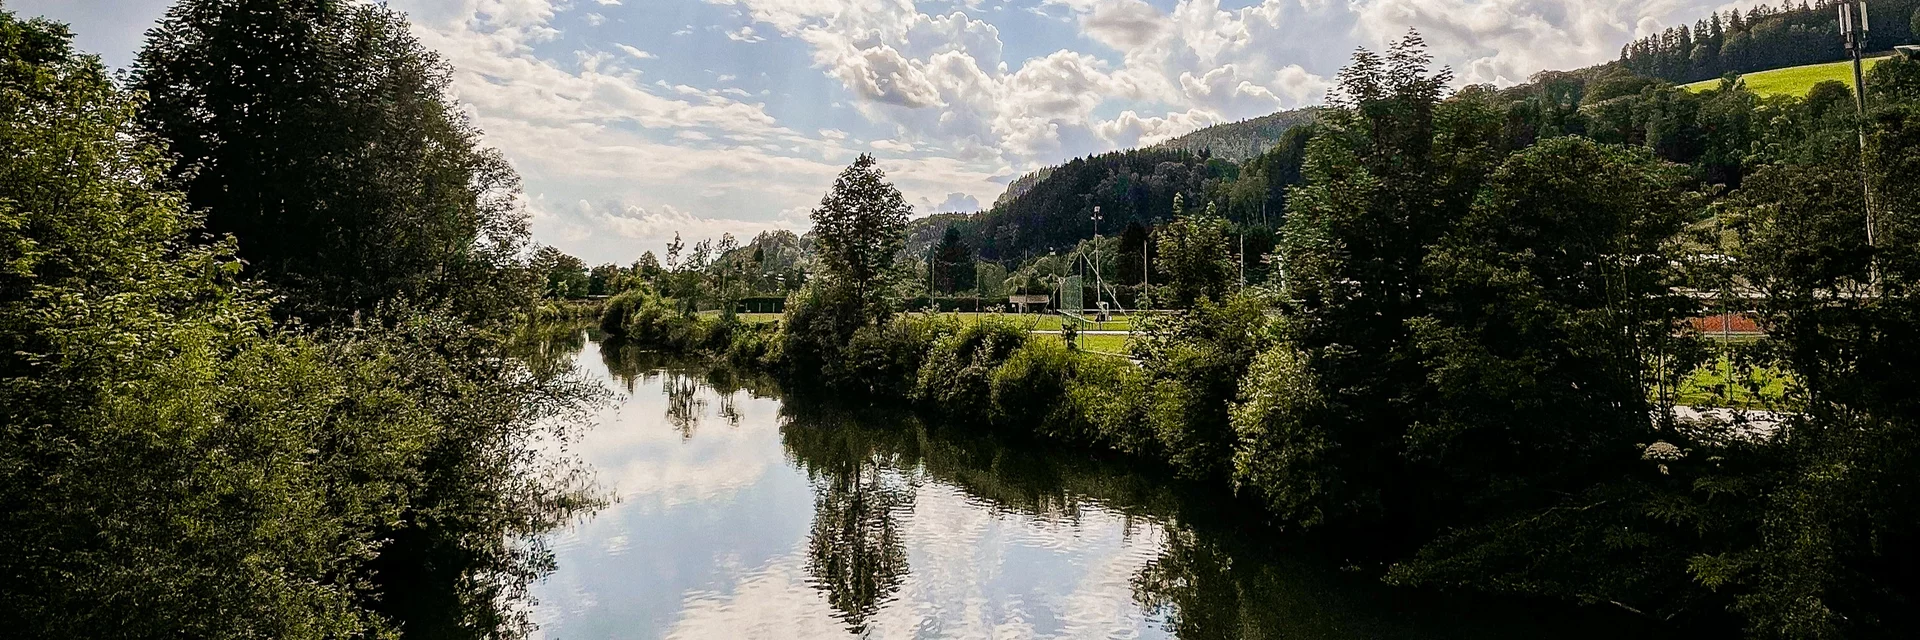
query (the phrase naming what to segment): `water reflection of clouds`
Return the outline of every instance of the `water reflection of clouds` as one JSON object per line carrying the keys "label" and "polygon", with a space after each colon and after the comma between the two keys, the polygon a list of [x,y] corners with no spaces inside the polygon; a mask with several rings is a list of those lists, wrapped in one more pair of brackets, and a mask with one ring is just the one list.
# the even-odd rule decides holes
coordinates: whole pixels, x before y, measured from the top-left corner
{"label": "water reflection of clouds", "polygon": [[651,387],[640,387],[615,410],[600,415],[599,425],[580,446],[582,457],[597,469],[600,486],[616,492],[622,502],[666,506],[695,501],[724,500],[724,496],[756,483],[769,469],[787,464],[778,440],[777,401],[752,398],[740,394],[722,403],[710,389],[702,388],[701,411],[706,412],[717,403],[738,415],[737,427],[729,419],[693,426],[699,437],[684,437],[681,428],[665,417],[670,405],[663,388],[676,383],[670,377],[655,378]]}
{"label": "water reflection of clouds", "polygon": [[[1130,578],[1158,553],[1161,541],[1155,527],[1100,510],[1088,510],[1079,523],[981,510],[959,489],[936,482],[923,482],[916,496],[912,517],[904,520],[902,534],[911,566],[899,591],[866,622],[872,638],[1113,638],[1156,637],[1162,633],[1132,601]],[[820,591],[810,587],[803,540],[790,556],[779,558],[760,570],[739,576],[734,588],[688,595],[681,617],[665,637],[692,639],[751,638],[850,638]],[[1123,529],[1139,529],[1123,536]]]}

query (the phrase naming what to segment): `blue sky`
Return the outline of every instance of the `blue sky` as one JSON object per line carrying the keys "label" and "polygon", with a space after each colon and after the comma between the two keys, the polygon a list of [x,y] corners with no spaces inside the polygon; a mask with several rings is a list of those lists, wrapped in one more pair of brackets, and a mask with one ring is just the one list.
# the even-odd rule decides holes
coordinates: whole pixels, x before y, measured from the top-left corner
{"label": "blue sky", "polygon": [[[629,262],[645,250],[659,250],[677,231],[690,238],[750,235],[772,227],[805,231],[807,216],[838,172],[860,152],[874,153],[919,214],[974,210],[993,201],[1014,176],[1076,156],[1149,144],[1204,126],[1321,102],[1334,75],[1356,47],[1376,48],[1414,27],[1463,83],[1516,84],[1539,70],[1575,68],[1613,59],[1627,39],[1748,2],[1702,0],[389,0],[411,16],[420,39],[456,66],[455,91],[476,122],[521,172],[536,239],[594,262]],[[0,0],[7,10],[72,23],[79,45],[117,68],[129,63],[146,29],[172,0]]]}

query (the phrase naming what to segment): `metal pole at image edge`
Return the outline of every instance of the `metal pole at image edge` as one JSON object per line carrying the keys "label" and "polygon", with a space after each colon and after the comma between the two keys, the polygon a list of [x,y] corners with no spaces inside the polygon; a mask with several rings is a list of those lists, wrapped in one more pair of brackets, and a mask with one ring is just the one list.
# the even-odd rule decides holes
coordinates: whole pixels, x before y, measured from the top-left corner
{"label": "metal pole at image edge", "polygon": [[[1864,84],[1863,51],[1866,45],[1866,37],[1870,30],[1870,20],[1866,0],[1860,0],[1857,6],[1858,20],[1854,20],[1855,4],[1850,2],[1843,2],[1837,6],[1845,43],[1851,58],[1853,70],[1857,120],[1856,124],[1860,154],[1865,222],[1867,243],[1870,249],[1876,247],[1871,178],[1868,169],[1868,142],[1866,132],[1866,88]],[[1877,265],[1870,269],[1870,281],[1877,284]]]}

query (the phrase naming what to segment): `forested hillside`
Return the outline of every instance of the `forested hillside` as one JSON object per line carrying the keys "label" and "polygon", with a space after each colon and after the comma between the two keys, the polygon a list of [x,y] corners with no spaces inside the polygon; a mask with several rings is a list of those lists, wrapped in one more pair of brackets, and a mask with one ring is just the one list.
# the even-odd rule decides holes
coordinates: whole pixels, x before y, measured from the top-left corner
{"label": "forested hillside", "polygon": [[[1736,8],[1724,14],[1716,13],[1689,26],[1682,25],[1625,45],[1619,63],[1634,73],[1678,83],[1688,83],[1720,77],[1727,73],[1741,73],[1841,60],[1846,54],[1835,0],[1819,0],[1813,4],[1788,2],[1780,6],[1758,6],[1744,12]],[[1920,0],[1875,0],[1868,3],[1870,27],[1864,50],[1870,52],[1886,51],[1897,45],[1914,43],[1916,19],[1920,19]]]}
{"label": "forested hillside", "polygon": [[1233,162],[1180,150],[1151,148],[1116,152],[1076,159],[1056,167],[1017,197],[957,224],[983,257],[992,260],[1016,260],[1068,248],[1093,235],[1092,209],[1101,206],[1103,229],[1119,230],[1130,222],[1148,223],[1168,218],[1175,194],[1182,194],[1191,202],[1202,202],[1208,188],[1238,175],[1239,167]]}
{"label": "forested hillside", "polygon": [[[1093,235],[1092,208],[1098,205],[1105,217],[1101,227],[1117,231],[1131,223],[1149,226],[1169,217],[1176,192],[1193,204],[1227,197],[1220,187],[1239,177],[1242,164],[1261,158],[1289,139],[1288,133],[1316,122],[1322,110],[1315,106],[1204,128],[1154,146],[1081,158],[1026,174],[1014,180],[989,209],[973,216],[939,216],[916,221],[910,230],[909,247],[923,251],[947,226],[957,227],[985,259],[1015,260],[1069,247]],[[1234,212],[1259,211],[1259,201],[1243,194],[1246,206]],[[1276,197],[1271,210],[1279,211],[1282,195]],[[1305,137],[1295,137],[1295,146],[1303,148]]]}
{"label": "forested hillside", "polygon": [[1243,162],[1265,153],[1280,142],[1288,130],[1316,121],[1322,111],[1317,106],[1285,111],[1241,121],[1210,126],[1152,146],[1151,148],[1181,150],[1196,153],[1208,152],[1214,157],[1234,162]]}

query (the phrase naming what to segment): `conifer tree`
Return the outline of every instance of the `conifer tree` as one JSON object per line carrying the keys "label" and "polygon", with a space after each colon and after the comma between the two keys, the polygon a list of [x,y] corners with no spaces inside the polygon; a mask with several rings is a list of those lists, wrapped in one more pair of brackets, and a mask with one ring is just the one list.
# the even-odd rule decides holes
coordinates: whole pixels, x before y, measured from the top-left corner
{"label": "conifer tree", "polygon": [[936,284],[940,291],[951,294],[957,291],[969,291],[974,288],[976,271],[973,250],[962,240],[959,229],[949,226],[945,231],[941,241],[935,250]]}

